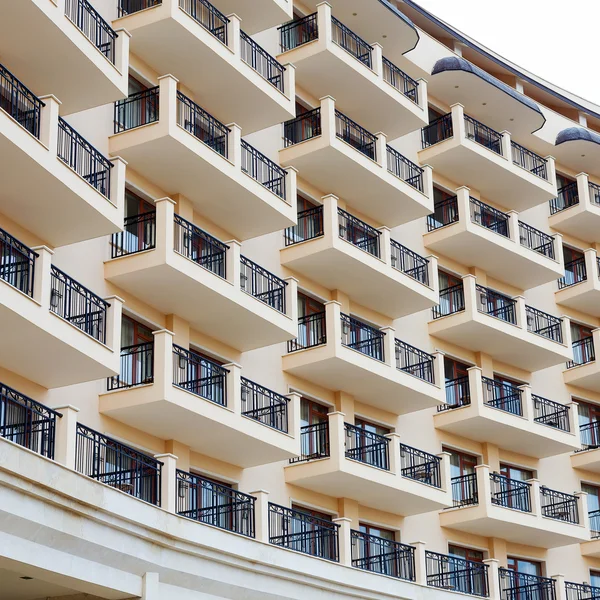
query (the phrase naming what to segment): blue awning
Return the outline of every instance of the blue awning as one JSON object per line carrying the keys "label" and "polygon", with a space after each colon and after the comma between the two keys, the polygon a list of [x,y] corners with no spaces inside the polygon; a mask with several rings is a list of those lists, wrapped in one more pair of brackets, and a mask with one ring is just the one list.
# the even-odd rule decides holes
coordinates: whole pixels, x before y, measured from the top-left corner
{"label": "blue awning", "polygon": [[600,145],[600,134],[585,128],[579,127],[570,127],[559,132],[556,138],[555,145],[559,145],[566,142],[573,141],[586,141]]}

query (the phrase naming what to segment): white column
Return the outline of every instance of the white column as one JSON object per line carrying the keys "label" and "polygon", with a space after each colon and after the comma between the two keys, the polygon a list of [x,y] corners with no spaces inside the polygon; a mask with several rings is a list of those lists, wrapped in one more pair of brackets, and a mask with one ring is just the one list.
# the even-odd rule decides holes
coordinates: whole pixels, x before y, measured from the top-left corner
{"label": "white column", "polygon": [[325,96],[320,98],[321,116],[321,128],[323,140],[327,144],[331,144],[335,142],[336,138],[335,100],[332,96]]}
{"label": "white column", "polygon": [[589,189],[589,178],[587,173],[581,172],[576,176],[577,188],[577,192],[579,203],[583,209],[588,209],[591,203]]}
{"label": "white column", "polygon": [[568,411],[568,419],[569,431],[575,435],[577,440],[578,444],[580,444],[580,431],[578,413],[578,403],[573,401],[566,404]]}
{"label": "white column", "polygon": [[473,315],[477,314],[478,310],[476,283],[476,277],[470,273],[462,277],[465,309],[465,313]]}
{"label": "white column", "polygon": [[324,236],[327,245],[334,245],[336,240],[339,236],[339,216],[338,214],[339,198],[333,194],[329,194],[321,198],[323,206],[323,228]]}
{"label": "white column", "polygon": [[382,45],[377,42],[371,44],[372,50],[372,64],[371,68],[378,78],[383,79],[383,49]]}
{"label": "white column", "polygon": [[434,372],[434,384],[442,390],[443,394],[443,398],[445,401],[445,368],[444,361],[445,353],[441,351],[436,349],[432,354],[434,358],[433,368]]}
{"label": "white column", "polygon": [[168,256],[175,248],[174,218],[176,202],[167,197],[155,201],[156,210],[155,241],[155,252],[159,253],[161,260],[166,262]]}
{"label": "white column", "polygon": [[44,104],[40,112],[40,135],[39,140],[49,151],[51,156],[56,156],[58,147],[58,123],[60,107],[62,103],[53,95],[46,95],[39,98]]}
{"label": "white column", "polygon": [[391,246],[391,231],[389,227],[383,226],[378,229],[380,232],[379,240],[380,246],[380,260],[388,266],[392,267]]}
{"label": "white column", "polygon": [[521,399],[522,415],[527,421],[533,422],[534,416],[534,410],[531,387],[529,384],[525,384],[517,387],[521,390]]}
{"label": "white column", "polygon": [[466,136],[465,131],[464,110],[464,106],[459,103],[451,105],[451,114],[453,133],[453,137],[457,140],[464,140]]}
{"label": "white column", "polygon": [[561,574],[551,576],[555,581],[555,586],[556,596],[555,600],[567,600],[566,588],[565,583],[565,576]]}
{"label": "white column", "polygon": [[428,263],[428,267],[429,287],[437,294],[439,294],[438,259],[437,255],[430,255],[425,258],[429,261]]}
{"label": "white column", "polygon": [[395,329],[391,327],[384,327],[379,330],[385,334],[383,339],[384,361],[387,365],[393,369],[396,369],[396,360]]}
{"label": "white column", "polygon": [[341,346],[342,329],[341,318],[341,303],[337,301],[329,301],[325,303],[325,317],[326,321],[325,325],[326,335],[326,342],[328,346],[339,349]]}
{"label": "white column", "polygon": [[520,247],[519,213],[517,211],[511,210],[507,212],[508,217],[509,237],[511,241],[512,241]]}
{"label": "white column", "polygon": [[285,202],[294,208],[294,214],[296,213],[297,201],[297,176],[298,170],[292,166],[285,167],[286,176],[285,174]]}
{"label": "white column", "polygon": [[288,406],[288,434],[300,441],[300,428],[301,418],[300,414],[301,404],[301,395],[295,392],[291,392],[285,396],[289,399]]}
{"label": "white column", "polygon": [[117,362],[117,372],[119,371],[121,335],[122,317],[122,311],[124,300],[118,296],[114,295],[104,298],[109,304],[106,314],[106,335],[105,344],[108,348],[112,349],[115,354]]}
{"label": "white column", "polygon": [[230,123],[226,125],[230,130],[227,136],[227,160],[232,163],[236,170],[241,171],[242,161],[242,145],[241,147],[242,132],[241,127],[235,123]]}
{"label": "white column", "polygon": [[298,292],[298,286],[299,280],[291,276],[284,279],[287,284],[285,287],[285,303],[286,309],[285,314],[295,323],[297,323],[298,317],[298,304],[297,300]]}
{"label": "white column", "polygon": [[226,254],[225,264],[226,276],[226,280],[233,284],[234,289],[241,289],[241,242],[234,239],[225,242],[228,247]]}
{"label": "white column", "polygon": [[330,458],[333,463],[337,465],[341,465],[345,459],[345,413],[338,411],[328,413],[329,440]]}
{"label": "white column", "polygon": [[590,527],[588,505],[587,492],[580,491],[574,494],[578,499],[578,503],[577,503],[579,515],[579,522],[581,526],[585,529],[589,531]]}
{"label": "white column", "polygon": [[557,192],[556,173],[555,158],[550,155],[545,157],[547,164],[547,180],[554,188],[556,194]]}
{"label": "white column", "polygon": [[236,363],[229,363],[222,366],[229,371],[226,376],[226,407],[237,415],[241,415],[244,408],[241,404],[241,374],[242,366]]}
{"label": "white column", "polygon": [[440,479],[441,489],[447,493],[451,494],[452,490],[451,479],[451,471],[450,458],[451,454],[448,452],[442,452],[436,455],[440,458]]}
{"label": "white column", "polygon": [[351,557],[351,528],[352,520],[346,517],[342,517],[333,519],[331,521],[339,526],[338,532],[339,548],[339,563],[346,566],[351,566],[352,562]]}
{"label": "white column", "polygon": [[173,384],[173,341],[174,333],[166,329],[162,329],[153,332],[154,340],[153,358],[154,362],[153,369],[153,374],[154,386],[159,392],[158,397],[164,398],[171,388]]}
{"label": "white column", "polygon": [[46,246],[36,246],[31,249],[38,254],[35,260],[34,276],[33,281],[33,299],[46,309],[50,309],[51,285],[51,271],[52,257],[54,253],[51,249]]}
{"label": "white column", "polygon": [[79,409],[71,405],[60,405],[52,408],[61,414],[63,418],[56,418],[56,424],[55,441],[54,460],[70,469],[75,470],[76,447],[77,425]]}
{"label": "white column", "polygon": [[393,432],[384,436],[390,440],[389,445],[389,460],[390,472],[399,477],[401,476],[401,454],[400,449],[401,437],[397,432]]}
{"label": "white column", "polygon": [[511,136],[510,132],[505,130],[501,132],[502,137],[501,140],[501,145],[502,153],[503,157],[507,159],[511,165],[513,164],[512,151],[512,143]]}
{"label": "white column", "polygon": [[470,206],[471,191],[469,187],[465,186],[462,186],[456,189],[457,202],[458,216],[459,222],[462,222],[462,227],[466,229],[471,221],[471,204]]}
{"label": "white column", "polygon": [[488,574],[489,592],[489,596],[490,600],[500,600],[501,596],[500,592],[499,577],[499,560],[495,559],[486,559],[482,562],[488,566]]}
{"label": "white column", "polygon": [[328,2],[322,2],[316,5],[317,11],[317,23],[319,44],[325,47],[332,42],[332,22],[331,24],[332,8]]}
{"label": "white column", "polygon": [[110,162],[114,165],[110,172],[109,200],[118,210],[121,217],[124,213],[126,170],[127,162],[119,156],[110,158]]}
{"label": "white column", "polygon": [[159,120],[162,128],[166,128],[167,132],[174,130],[177,124],[177,110],[178,106],[177,95],[178,79],[171,74],[167,74],[158,78],[159,90]]}
{"label": "white column", "polygon": [[482,371],[481,367],[474,366],[467,369],[469,385],[469,394],[472,405],[483,405],[483,394]]}
{"label": "white column", "polygon": [[256,497],[255,508],[255,534],[256,540],[266,543],[269,543],[269,492],[265,490],[260,489],[250,492],[250,495]]}
{"label": "white column", "polygon": [[426,558],[425,552],[426,544],[422,541],[410,542],[410,545],[415,547],[415,551],[414,555],[415,561],[415,583],[420,585],[427,586],[427,581]]}
{"label": "white column", "polygon": [[584,251],[584,258],[586,273],[586,279],[594,284],[598,281],[597,251],[591,248]]}
{"label": "white column", "polygon": [[385,172],[388,170],[387,151],[387,136],[382,132],[376,132],[376,161],[382,169],[383,168]]}
{"label": "white column", "polygon": [[143,575],[142,582],[142,593],[141,600],[161,600],[159,586],[160,586],[159,577],[158,573],[151,572],[147,572]]}
{"label": "white column", "polygon": [[161,470],[160,488],[161,492],[161,507],[165,510],[176,515],[177,509],[177,496],[176,492],[177,482],[177,463],[178,457],[172,454],[167,453],[155,455],[154,458],[163,463]]}
{"label": "white column", "polygon": [[229,21],[226,26],[227,40],[227,45],[234,55],[237,57],[241,57],[241,40],[240,36],[241,28],[241,19],[236,13],[232,13],[226,16]]}
{"label": "white column", "polygon": [[554,247],[554,254],[555,260],[559,265],[564,266],[564,255],[563,242],[563,238],[562,234],[558,233],[553,233],[552,237],[554,241],[553,243]]}
{"label": "white column", "polygon": [[534,478],[526,481],[530,484],[531,508],[531,513],[537,516],[541,516],[542,513],[541,508],[540,483],[541,482],[537,479]]}
{"label": "white column", "polygon": [[520,328],[525,332],[528,331],[527,317],[526,306],[526,301],[524,296],[519,295],[513,298],[516,302],[515,306],[516,318],[516,325]]}
{"label": "white column", "polygon": [[428,85],[426,79],[417,79],[418,87],[418,105],[424,112],[428,112]]}
{"label": "white column", "polygon": [[490,466],[485,464],[475,466],[477,486],[477,496],[478,504],[483,505],[487,504],[491,502]]}
{"label": "white column", "polygon": [[117,37],[115,41],[115,61],[114,65],[121,75],[127,77],[129,69],[129,49],[131,34],[124,28],[120,28],[115,30]]}
{"label": "white column", "polygon": [[570,348],[572,347],[572,342],[571,331],[570,322],[571,324],[570,318],[566,315],[561,315],[561,328],[563,344],[565,347]]}
{"label": "white column", "polygon": [[433,198],[434,194],[433,189],[433,168],[428,164],[422,165],[423,171],[423,192],[426,197],[430,199],[431,203],[431,210],[433,213]]}

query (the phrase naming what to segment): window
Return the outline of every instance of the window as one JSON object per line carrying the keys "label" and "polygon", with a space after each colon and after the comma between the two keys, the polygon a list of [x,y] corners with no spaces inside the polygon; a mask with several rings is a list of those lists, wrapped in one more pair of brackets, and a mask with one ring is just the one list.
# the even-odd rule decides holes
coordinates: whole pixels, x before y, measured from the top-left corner
{"label": "window", "polygon": [[298,305],[298,336],[296,342],[297,348],[305,348],[319,345],[325,343],[326,339],[325,315],[325,306],[319,301],[299,292],[297,297]]}
{"label": "window", "polygon": [[593,587],[600,587],[600,572],[598,571],[590,571],[590,585]]}
{"label": "window", "polygon": [[460,558],[474,562],[482,563],[484,559],[484,553],[481,551],[472,549],[450,544],[448,547],[448,552],[450,556],[454,556]]}
{"label": "window", "polygon": [[392,541],[395,541],[395,532],[387,529],[362,523],[359,526],[359,531],[368,535],[377,537]]}
{"label": "window", "polygon": [[[125,202],[124,211],[125,215],[124,230],[122,234],[112,237],[113,242],[119,246],[119,253],[129,254],[145,250],[154,246],[155,242],[155,221],[150,215],[155,213],[155,206],[140,197],[130,190],[126,188],[125,193]],[[142,217],[139,215],[148,215],[150,217]]]}
{"label": "window", "polygon": [[600,510],[600,487],[591,484],[585,483],[581,483],[581,491],[587,493],[588,495],[587,499],[588,503],[588,509],[589,513]]}
{"label": "window", "polygon": [[572,346],[574,359],[573,361],[575,365],[588,363],[594,360],[594,349],[592,341],[592,329],[584,325],[571,321],[570,327],[571,325]]}
{"label": "window", "polygon": [[457,361],[446,356],[444,359],[444,365],[446,389],[446,402],[452,406],[462,406],[470,402],[470,392],[468,380],[468,374],[467,370],[471,366],[464,363]]}
{"label": "window", "polygon": [[521,481],[526,481],[534,478],[534,473],[530,470],[501,463],[500,467],[500,471],[502,475],[510,479]]}
{"label": "window", "polygon": [[445,113],[442,112],[430,105],[428,107],[428,115],[429,123],[433,122],[435,120],[440,117],[444,116]]}
{"label": "window", "polygon": [[[288,547],[312,555],[330,559],[337,555],[336,539],[331,529],[324,527],[318,522],[313,522],[310,518],[306,519],[298,516],[292,518],[289,524],[290,543]],[[333,521],[331,515],[297,505],[292,503],[292,510],[298,511],[320,520],[329,522]]]}
{"label": "window", "polygon": [[570,286],[585,280],[587,275],[586,270],[584,253],[577,249],[563,245],[564,264],[565,268],[563,280],[559,280],[559,287],[565,287]]}
{"label": "window", "polygon": [[600,419],[600,405],[597,405],[579,400],[577,400],[578,404],[578,415],[581,439],[582,443],[586,449],[594,448],[600,446],[600,429],[599,425]]}
{"label": "window", "polygon": [[508,557],[508,561],[507,565],[508,569],[518,573],[537,576],[542,576],[542,563],[535,561],[531,561],[526,559],[522,559],[513,557]]}
{"label": "window", "polygon": [[448,200],[455,197],[455,194],[453,194],[434,186],[434,213],[428,217],[428,228],[430,231],[457,221],[459,216],[458,213],[458,209],[456,201],[452,202],[448,202]]}
{"label": "window", "polygon": [[452,489],[453,501],[457,504],[471,504],[474,502],[475,488],[475,468],[479,459],[475,456],[451,449],[443,447],[443,451],[450,453],[450,472],[452,484]]}
{"label": "window", "polygon": [[118,115],[121,127],[124,129],[129,129],[151,123],[158,120],[158,94],[142,93],[149,89],[147,85],[129,74],[128,85],[128,97],[139,94],[137,100],[126,101],[122,109],[118,111]]}
{"label": "window", "polygon": [[301,413],[300,417],[301,437],[301,455],[307,459],[316,458],[328,455],[328,416],[329,408],[312,400],[302,397],[301,400]]}
{"label": "window", "polygon": [[154,338],[151,329],[128,316],[123,314],[121,332],[121,351],[119,385],[123,387],[153,382],[153,360],[152,351],[143,345],[152,343]]}
{"label": "window", "polygon": [[354,428],[346,428],[345,452],[347,457],[370,465],[382,469],[389,469],[388,450],[388,441],[378,436],[384,436],[390,433],[390,429],[356,418]]}

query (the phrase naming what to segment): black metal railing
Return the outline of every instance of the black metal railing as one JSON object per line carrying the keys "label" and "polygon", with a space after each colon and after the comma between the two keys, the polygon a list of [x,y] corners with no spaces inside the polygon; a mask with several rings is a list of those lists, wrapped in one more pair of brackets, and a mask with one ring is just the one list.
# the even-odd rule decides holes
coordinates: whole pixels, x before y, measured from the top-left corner
{"label": "black metal railing", "polygon": [[513,324],[517,324],[516,315],[516,300],[498,292],[477,284],[476,287],[476,298],[477,310],[482,313],[492,316],[509,323]]}
{"label": "black metal railing", "polygon": [[355,58],[368,67],[372,69],[372,47],[366,42],[337,19],[331,16],[332,32],[332,41],[340,46]]}
{"label": "black metal railing", "polygon": [[61,160],[100,193],[110,200],[110,183],[112,163],[83,137],[79,134],[63,119],[59,116],[58,127],[58,141],[57,156]]}
{"label": "black metal railing", "polygon": [[150,8],[161,5],[163,0],[118,0],[118,17],[122,17],[131,14]]}
{"label": "black metal railing", "polygon": [[287,351],[292,352],[325,344],[327,342],[326,333],[326,318],[325,311],[304,316],[298,318],[298,338],[288,341]]}
{"label": "black metal railing", "polygon": [[300,19],[290,21],[279,27],[278,26],[281,53],[286,52],[312,41],[318,39],[318,28],[317,13],[313,13]]}
{"label": "black metal railing", "polygon": [[391,62],[387,58],[383,57],[383,80],[391,85],[416,104],[419,102],[419,85],[417,81],[413,79],[407,74]]}
{"label": "black metal railing", "polygon": [[324,458],[328,458],[330,454],[329,422],[327,420],[322,422],[300,427],[300,437],[301,451],[299,456],[288,460],[291,464]]}
{"label": "black metal railing", "polygon": [[432,454],[417,449],[400,443],[400,471],[402,476],[437,488],[441,488],[441,458]]}
{"label": "black metal railing", "polygon": [[224,44],[228,45],[227,27],[230,20],[214,6],[206,0],[179,0],[179,7],[192,18],[215,37]]}
{"label": "black metal railing", "polygon": [[315,206],[315,207],[302,211],[297,214],[297,224],[291,227],[286,228],[284,235],[284,241],[286,247],[305,241],[317,238],[324,235],[323,215],[323,206]]}
{"label": "black metal railing", "polygon": [[523,416],[522,397],[522,390],[517,387],[506,382],[498,381],[482,376],[483,400],[484,404],[496,409],[515,415]]}
{"label": "black metal railing", "polygon": [[390,440],[384,436],[368,431],[365,429],[345,422],[345,457],[377,468],[389,471],[390,467],[389,454],[389,446]]}
{"label": "black metal railing", "polygon": [[387,168],[389,172],[421,192],[424,191],[423,175],[424,169],[420,167],[405,157],[393,148],[388,145],[386,146],[387,162]]}
{"label": "black metal railing", "polygon": [[451,112],[432,121],[421,130],[421,140],[423,148],[427,148],[433,145],[450,138],[453,137],[453,126]]}
{"label": "black metal railing", "polygon": [[159,87],[154,87],[133,94],[122,100],[116,101],[114,105],[114,134],[118,133],[153,123],[159,121]]}
{"label": "black metal railing", "polygon": [[520,145],[513,141],[511,141],[512,151],[512,159],[514,164],[523,168],[533,174],[545,180],[548,180],[547,159],[543,158],[530,150]]}
{"label": "black metal railing", "polygon": [[554,237],[543,232],[523,222],[519,221],[519,229],[520,245],[553,260],[555,259],[554,242]]}
{"label": "black metal railing", "polygon": [[435,203],[433,213],[427,216],[427,225],[428,233],[432,231],[459,221],[458,198],[454,196]]}
{"label": "black metal railing", "polygon": [[111,258],[116,258],[156,248],[156,211],[152,211],[125,218],[124,221],[123,230],[111,235]]}
{"label": "black metal railing", "polygon": [[440,290],[439,295],[439,305],[432,307],[433,320],[439,318],[460,312],[465,310],[465,300],[463,283],[462,283]]}
{"label": "black metal railing", "polygon": [[188,472],[176,470],[176,480],[177,514],[227,531],[253,538],[255,537],[255,497],[235,490],[230,487]]}
{"label": "black metal railing", "polygon": [[177,345],[173,345],[173,384],[189,392],[222,406],[227,406],[227,392],[226,379],[229,371],[220,365],[191,350],[187,350]]}
{"label": "black metal railing", "polygon": [[429,260],[423,257],[392,239],[390,240],[391,250],[391,266],[419,282],[425,285],[429,286]]}
{"label": "black metal railing", "polygon": [[429,383],[435,383],[434,368],[435,357],[432,355],[423,351],[396,338],[395,341],[395,348],[396,368]]}
{"label": "black metal railing", "polygon": [[351,562],[353,567],[409,581],[415,581],[415,547],[391,540],[351,529]]}
{"label": "black metal railing", "polygon": [[558,189],[557,197],[549,201],[550,207],[550,214],[553,215],[572,206],[579,204],[578,184],[576,180]]}
{"label": "black metal railing", "polygon": [[253,179],[282,199],[286,201],[286,171],[244,140],[241,140],[241,169]]}
{"label": "black metal railing", "polygon": [[495,505],[529,513],[532,511],[531,504],[531,484],[524,481],[509,478],[498,473],[489,473],[490,483],[490,489],[491,503]]}
{"label": "black metal railing", "polygon": [[430,551],[425,551],[427,585],[433,587],[480,597],[489,597],[488,566],[482,563],[463,559],[458,557],[435,553]]}
{"label": "black metal railing", "polygon": [[249,36],[244,32],[240,30],[241,54],[241,59],[260,75],[264,79],[284,94],[284,77],[285,67],[281,64]]}
{"label": "black metal railing", "polygon": [[569,413],[570,407],[554,401],[532,394],[532,399],[534,412],[533,414],[535,422],[557,429],[567,432],[571,431],[570,430]]}
{"label": "black metal railing", "polygon": [[243,377],[241,379],[241,414],[262,424],[284,433],[288,433],[288,409],[289,399],[284,396]]}
{"label": "black metal railing", "polygon": [[380,243],[381,232],[373,227],[342,209],[338,207],[338,229],[339,237],[352,244],[364,251],[378,258],[381,256]]}
{"label": "black metal railing", "polygon": [[526,305],[527,330],[555,342],[562,344],[563,340],[562,329],[562,319],[541,311],[530,306]]}
{"label": "black metal railing", "polygon": [[563,289],[587,280],[587,269],[584,255],[580,257],[568,262],[564,266],[564,276],[558,279],[558,288]]}
{"label": "black metal railing", "polygon": [[466,138],[479,144],[499,155],[503,156],[502,147],[502,134],[469,116],[464,115],[465,131]]}
{"label": "black metal railing", "polygon": [[175,213],[174,218],[174,250],[178,253],[213,273],[222,278],[226,278],[226,254],[229,247],[225,244],[216,238]]}
{"label": "black metal railing", "polygon": [[384,343],[385,333],[350,316],[343,313],[341,315],[342,337],[342,345],[357,351],[369,357],[383,362],[385,360]]}
{"label": "black metal railing", "polygon": [[472,197],[470,199],[470,209],[471,221],[493,232],[505,237],[510,237],[509,226],[509,216],[505,213],[494,208]]}
{"label": "black metal railing", "polygon": [[476,505],[479,501],[478,492],[477,473],[471,473],[451,478],[452,498],[454,507],[460,507]]}
{"label": "black metal railing", "polygon": [[572,342],[573,360],[567,362],[567,368],[573,368],[579,365],[587,364],[591,362],[595,361],[595,350],[593,338],[594,337],[591,336]]}
{"label": "black metal railing", "polygon": [[585,583],[579,583],[565,582],[566,600],[600,600],[600,587],[595,587]]}
{"label": "black metal railing", "polygon": [[336,136],[353,147],[358,151],[374,161],[378,160],[376,149],[377,141],[377,137],[373,134],[353,121],[348,117],[336,109],[335,112],[335,118]]}
{"label": "black metal railing", "polygon": [[501,600],[556,600],[555,583],[554,579],[514,571],[509,569],[500,568],[499,572]]}
{"label": "black metal railing", "polygon": [[18,123],[33,135],[39,139],[40,135],[40,128],[41,110],[45,105],[40,99],[9,71],[0,63],[0,109],[2,109]]}
{"label": "black metal railing", "polygon": [[6,282],[28,296],[33,297],[33,290],[35,270],[35,262],[38,254],[4,230],[0,228],[0,279]]}
{"label": "black metal railing", "polygon": [[306,554],[335,562],[339,562],[339,525],[330,521],[315,516],[309,513],[269,503],[269,543]]}
{"label": "black metal railing", "polygon": [[106,327],[108,303],[75,280],[51,264],[51,282],[50,311],[62,318],[102,343],[106,341]]}
{"label": "black metal railing", "polygon": [[145,342],[121,348],[120,357],[120,366],[119,375],[109,377],[107,381],[107,388],[109,391],[119,389],[123,389],[141,385],[153,383],[154,379],[154,346],[153,342]]}
{"label": "black metal railing", "polygon": [[319,136],[322,134],[321,121],[321,108],[317,107],[293,119],[289,120],[284,123],[284,146],[288,147]]}
{"label": "black metal railing", "polygon": [[590,199],[591,202],[597,205],[600,205],[600,185],[596,184],[592,182],[588,182],[588,187]]}
{"label": "black metal railing", "polygon": [[600,510],[596,510],[588,512],[590,527],[590,533],[592,539],[596,539],[600,538]]}
{"label": "black metal railing", "polygon": [[156,459],[83,425],[78,422],[76,437],[75,470],[87,476],[154,505],[161,506],[161,488],[160,484],[162,463]]}
{"label": "black metal railing", "polygon": [[65,0],[65,14],[73,24],[77,26],[88,40],[113,64],[115,64],[115,45],[117,34],[93,7],[87,0]]}
{"label": "black metal railing", "polygon": [[577,496],[554,490],[541,486],[540,489],[541,511],[543,516],[556,520],[575,524],[579,524],[579,515],[578,500]]}
{"label": "black metal railing", "polygon": [[26,396],[4,384],[0,382],[0,437],[15,443],[50,459],[54,458],[56,432],[56,418],[62,418],[61,414]]}
{"label": "black metal railing", "polygon": [[579,426],[581,443],[584,450],[592,449],[600,447],[600,421],[591,421],[591,422],[582,424]]}
{"label": "black metal railing", "polygon": [[442,412],[469,405],[471,404],[469,377],[467,376],[462,376],[451,380],[447,380],[445,384],[445,390],[446,404],[439,405],[437,408],[437,412]]}
{"label": "black metal railing", "polygon": [[286,303],[285,299],[287,282],[242,255],[240,258],[240,283],[241,289],[267,305],[284,314],[286,311]]}

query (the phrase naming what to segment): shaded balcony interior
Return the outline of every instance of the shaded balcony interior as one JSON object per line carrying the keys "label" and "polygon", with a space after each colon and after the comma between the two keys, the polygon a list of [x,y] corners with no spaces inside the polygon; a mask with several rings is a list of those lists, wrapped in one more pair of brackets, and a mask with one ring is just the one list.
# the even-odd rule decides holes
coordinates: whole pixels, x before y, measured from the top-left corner
{"label": "shaded balcony interior", "polygon": [[600,392],[600,367],[597,362],[596,357],[596,351],[600,344],[600,329],[593,330],[588,327],[578,325],[573,332],[574,333],[572,345],[573,359],[566,362],[566,369],[563,373],[563,377],[566,384],[574,385],[581,388]]}
{"label": "shaded balcony interior", "polygon": [[564,252],[568,259],[564,266],[564,275],[558,279],[558,290],[555,295],[557,303],[587,314],[600,317],[600,259],[597,255],[597,250],[589,249],[584,252],[565,247]]}
{"label": "shaded balcony interior", "polygon": [[557,134],[553,151],[557,159],[563,164],[576,172],[584,172],[600,175],[600,171],[598,168],[598,161],[600,157],[600,134],[592,129],[581,127],[570,127],[561,131]]}

